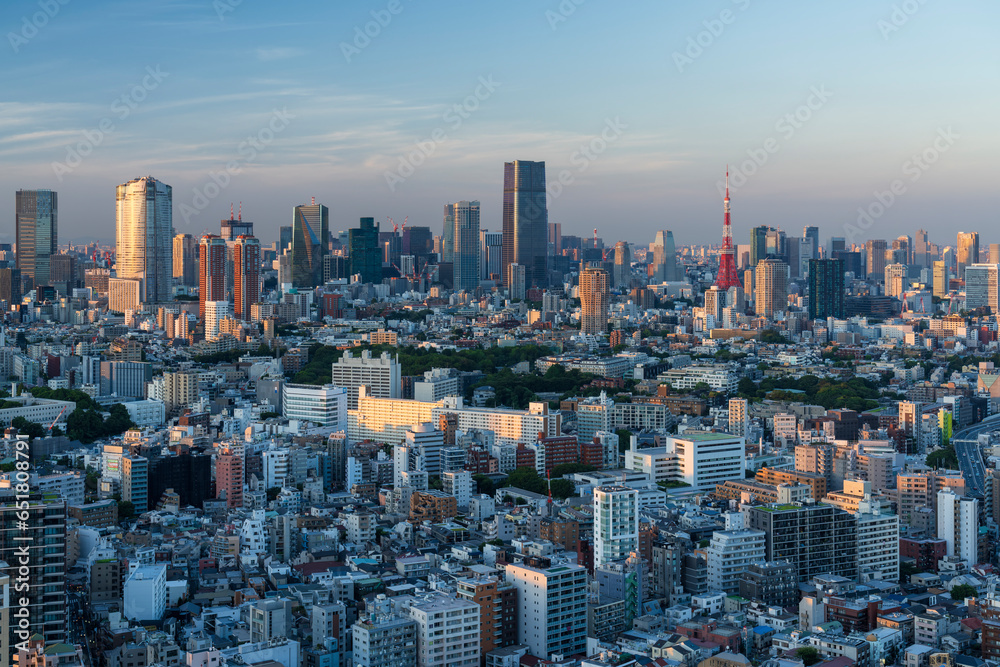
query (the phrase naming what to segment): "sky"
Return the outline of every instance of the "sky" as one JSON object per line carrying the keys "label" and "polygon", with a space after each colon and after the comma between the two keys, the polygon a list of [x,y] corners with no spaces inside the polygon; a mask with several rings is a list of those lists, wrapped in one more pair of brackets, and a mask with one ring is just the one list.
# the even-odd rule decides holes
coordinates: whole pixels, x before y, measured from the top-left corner
{"label": "sky", "polygon": [[331,230],[348,229],[364,216],[441,229],[444,203],[479,199],[484,229],[500,230],[503,162],[517,159],[546,161],[550,222],[561,222],[563,233],[648,244],[658,229],[672,229],[677,245],[719,242],[722,229],[722,183],[729,164],[735,242],[747,243],[751,227],[767,223],[799,236],[804,225],[819,225],[822,242],[832,236],[890,239],[926,228],[935,243],[954,246],[957,230],[980,230],[983,244],[991,242],[997,198],[988,156],[1000,153],[997,76],[1000,48],[994,34],[1000,6],[980,0],[844,0],[834,3],[746,0],[692,2],[577,0],[507,0],[495,3],[446,0],[307,1],[219,0],[137,2],[88,0],[5,0],[1,5],[0,181],[0,240],[13,238],[15,190],[51,187],[59,193],[59,241],[114,238],[114,187],[149,174],[172,186],[176,233],[215,233],[235,202],[266,245],[291,221],[292,208],[313,198],[329,207]]}

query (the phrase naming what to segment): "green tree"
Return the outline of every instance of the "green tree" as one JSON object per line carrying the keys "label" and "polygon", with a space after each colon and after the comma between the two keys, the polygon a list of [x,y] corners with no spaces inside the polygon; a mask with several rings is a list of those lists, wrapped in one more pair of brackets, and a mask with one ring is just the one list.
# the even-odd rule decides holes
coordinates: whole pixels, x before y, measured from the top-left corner
{"label": "green tree", "polygon": [[45,428],[41,425],[37,423],[29,421],[21,416],[13,418],[10,425],[18,430],[19,434],[27,435],[31,441],[36,438],[44,437],[45,433]]}
{"label": "green tree", "polygon": [[820,661],[821,657],[819,651],[814,647],[809,646],[805,647],[801,647],[796,650],[795,655],[802,660],[805,666],[808,667],[815,664]]}
{"label": "green tree", "polygon": [[492,479],[483,474],[478,474],[473,476],[473,478],[477,484],[477,492],[480,494],[485,494],[493,497],[495,493],[495,486]]}
{"label": "green tree", "polygon": [[134,517],[136,513],[134,505],[129,501],[125,500],[121,500],[117,502],[118,508],[118,513],[119,519],[129,519]]}
{"label": "green tree", "polygon": [[123,404],[118,403],[111,406],[107,420],[104,421],[104,432],[105,436],[111,436],[118,435],[130,429],[135,427],[127,410]]}
{"label": "green tree", "polygon": [[78,407],[67,417],[67,435],[72,439],[88,444],[104,436],[104,422],[100,413],[92,409],[83,409]]}
{"label": "green tree", "polygon": [[266,490],[268,501],[272,501],[276,499],[279,495],[281,490],[280,487],[271,487]]}
{"label": "green tree", "polygon": [[619,451],[623,453],[629,450],[631,442],[632,432],[626,429],[617,429],[615,432],[619,439]]}
{"label": "green tree", "polygon": [[979,594],[976,588],[968,584],[960,584],[952,587],[950,593],[953,600],[960,601],[964,601],[966,598],[975,597]]}
{"label": "green tree", "polygon": [[552,496],[559,499],[564,499],[575,495],[575,485],[572,481],[565,479],[553,479],[550,484]]}

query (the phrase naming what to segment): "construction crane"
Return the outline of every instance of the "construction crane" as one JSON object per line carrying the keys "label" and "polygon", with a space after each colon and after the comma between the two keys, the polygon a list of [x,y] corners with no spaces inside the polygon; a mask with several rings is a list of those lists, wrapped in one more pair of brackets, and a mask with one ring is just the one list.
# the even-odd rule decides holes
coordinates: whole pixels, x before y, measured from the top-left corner
{"label": "construction crane", "polygon": [[57,416],[47,428],[45,432],[49,435],[51,435],[53,428],[60,418],[65,411],[68,406],[64,406],[60,412]]}
{"label": "construction crane", "polygon": [[396,233],[398,229],[398,225],[394,222],[393,218],[387,215],[387,219],[389,223],[392,227],[393,228],[393,232]]}

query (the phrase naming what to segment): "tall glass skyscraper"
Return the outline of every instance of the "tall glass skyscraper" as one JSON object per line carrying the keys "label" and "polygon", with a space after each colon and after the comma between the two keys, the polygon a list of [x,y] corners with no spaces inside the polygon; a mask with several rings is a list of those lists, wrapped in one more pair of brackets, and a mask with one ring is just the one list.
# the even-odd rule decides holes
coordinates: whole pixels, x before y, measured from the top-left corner
{"label": "tall glass skyscraper", "polygon": [[508,281],[508,268],[512,263],[525,267],[525,286],[543,287],[548,285],[547,266],[548,227],[545,170],[545,162],[515,161],[504,163],[503,209],[502,213],[503,227],[503,281]]}
{"label": "tall glass skyscraper", "polygon": [[349,229],[349,258],[351,275],[360,274],[363,283],[381,284],[382,279],[382,260],[383,254],[379,244],[379,226],[374,222],[374,218],[367,217],[360,219],[359,228]]}
{"label": "tall glass skyscraper", "polygon": [[808,280],[809,314],[810,319],[824,319],[829,317],[844,318],[845,265],[843,259],[813,259],[809,261]]}
{"label": "tall glass skyscraper", "polygon": [[22,280],[26,281],[25,287],[29,289],[36,285],[47,285],[50,280],[50,257],[57,253],[57,193],[50,190],[17,190],[16,195],[16,268],[21,271]]}
{"label": "tall glass skyscraper", "polygon": [[173,246],[172,205],[172,187],[161,182],[149,175],[117,186],[116,195],[116,270],[118,278],[141,279],[140,298],[143,303],[167,302],[172,299]]}
{"label": "tall glass skyscraper", "polygon": [[455,251],[455,221],[454,204],[449,204],[444,206],[442,234],[440,244],[441,263],[453,263]]}
{"label": "tall glass skyscraper", "polygon": [[461,201],[447,206],[445,219],[453,219],[453,252],[452,259],[454,270],[454,290],[474,291],[480,284],[480,201]]}
{"label": "tall glass skyscraper", "polygon": [[676,252],[672,231],[668,230],[657,231],[652,246],[652,262],[654,270],[653,279],[657,283],[676,281],[680,279],[678,275]]}
{"label": "tall glass skyscraper", "polygon": [[321,284],[323,279],[323,258],[327,251],[329,210],[326,206],[313,202],[309,205],[300,205],[293,208],[293,216],[291,251],[292,279],[294,287],[314,287]]}

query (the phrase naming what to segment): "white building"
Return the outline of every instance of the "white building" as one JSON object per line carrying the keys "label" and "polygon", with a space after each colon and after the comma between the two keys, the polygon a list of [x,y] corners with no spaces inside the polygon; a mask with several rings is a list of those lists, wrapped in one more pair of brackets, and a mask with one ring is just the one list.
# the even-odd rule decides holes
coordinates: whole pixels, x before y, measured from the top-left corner
{"label": "white building", "polygon": [[347,537],[349,542],[356,544],[363,544],[375,541],[376,531],[375,516],[369,512],[351,512],[346,518]]}
{"label": "white building", "polygon": [[985,307],[995,314],[999,312],[998,301],[1000,301],[1000,281],[998,281],[998,272],[1000,272],[1000,265],[994,264],[973,264],[965,268],[965,286],[966,292],[965,309],[970,310]]}
{"label": "white building", "polygon": [[118,313],[124,313],[130,310],[137,310],[141,302],[141,280],[125,278],[110,278],[108,284],[108,294],[109,300],[108,307],[110,311]]}
{"label": "white building", "polygon": [[461,509],[468,508],[472,494],[473,486],[472,473],[466,469],[459,471],[452,471],[441,473],[441,479],[444,492],[457,498],[457,506]]}
{"label": "white building", "polygon": [[372,357],[371,352],[365,349],[358,358],[346,351],[341,359],[332,364],[331,384],[346,388],[348,392],[348,409],[358,409],[359,399],[358,389],[363,386],[368,387],[368,395],[377,398],[399,398],[401,391],[401,367],[398,361],[394,359],[386,352],[378,357]]}
{"label": "white building", "polygon": [[290,420],[300,420],[314,423],[337,430],[345,429],[347,425],[348,390],[331,384],[323,385],[284,384],[282,388],[282,406],[283,416]]}
{"label": "white building", "polygon": [[607,563],[627,559],[631,553],[638,551],[639,528],[638,523],[638,492],[634,489],[624,486],[608,485],[594,488],[593,495],[594,525],[594,566],[598,567]]}
{"label": "white building", "polygon": [[700,383],[704,383],[716,391],[734,393],[737,389],[739,378],[738,373],[728,365],[720,364],[713,365],[694,365],[671,369],[657,377],[659,381],[668,383],[674,389],[692,389]]}
{"label": "white building", "polygon": [[533,656],[547,659],[554,653],[566,655],[583,652],[586,646],[587,626],[587,615],[581,612],[587,605],[587,569],[577,564],[552,563],[546,558],[528,558],[522,563],[506,565],[506,579],[518,589],[518,642],[527,645]]}
{"label": "white building", "polygon": [[288,449],[283,448],[279,449],[272,449],[266,450],[262,453],[263,475],[266,488],[282,487],[285,483],[285,479],[290,473],[290,453]]}
{"label": "white building", "polygon": [[429,402],[435,402],[447,396],[459,395],[460,386],[459,377],[448,368],[435,368],[425,372],[422,381],[414,382],[414,400]]}
{"label": "white building", "polygon": [[494,444],[503,445],[531,444],[537,441],[539,433],[544,433],[546,437],[555,437],[561,435],[561,415],[551,413],[547,402],[530,402],[527,410],[521,410],[497,408],[477,408],[464,406],[460,397],[447,397],[441,401],[443,406],[432,409],[432,423],[439,423],[441,414],[455,414],[457,419],[457,428],[462,431],[492,431],[495,436]]}
{"label": "white building", "polygon": [[897,581],[899,577],[899,516],[892,514],[883,514],[878,511],[877,505],[866,500],[861,502],[856,516],[858,524],[857,530],[859,575],[861,583],[875,579]]}
{"label": "white building", "polygon": [[205,340],[210,341],[217,340],[220,336],[220,324],[223,319],[232,316],[232,308],[230,302],[226,301],[205,301]]}
{"label": "white building", "polygon": [[714,532],[709,545],[706,550],[707,558],[708,584],[709,590],[733,594],[739,592],[739,582],[741,575],[752,563],[766,560],[765,543],[766,534],[762,531],[744,529],[743,514],[733,512],[726,515],[725,530]]}
{"label": "white building", "polygon": [[626,453],[626,468],[647,474],[655,482],[682,482],[697,490],[713,491],[716,485],[732,479],[745,479],[745,440],[741,437],[718,433],[693,433],[682,436],[668,437],[664,447],[637,449],[635,445]]}
{"label": "white building", "polygon": [[131,573],[125,582],[123,592],[123,613],[126,618],[133,621],[154,620],[162,619],[166,606],[167,589],[166,582],[166,565],[144,565],[136,568]]}
{"label": "white building", "polygon": [[970,568],[978,562],[977,550],[978,538],[978,499],[956,496],[950,488],[937,493],[937,538],[946,541],[946,556],[959,556]]}
{"label": "white building", "polygon": [[405,469],[412,470],[425,470],[430,477],[440,475],[441,469],[440,451],[444,446],[444,432],[435,429],[433,424],[429,422],[415,425],[405,432],[404,444],[408,451],[408,457],[411,464]]}
{"label": "white building", "polygon": [[391,601],[384,595],[380,594],[370,603],[367,618],[360,619],[351,627],[353,642],[353,665],[360,667],[416,667],[417,633],[416,623],[408,617],[394,613]]}
{"label": "white building", "polygon": [[406,596],[392,601],[417,624],[417,667],[480,667],[480,607],[475,603],[440,594],[417,598]]}
{"label": "white building", "polygon": [[165,406],[162,401],[149,399],[144,400],[130,401],[123,403],[132,421],[139,427],[157,427],[163,424],[165,420]]}

